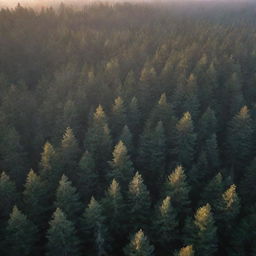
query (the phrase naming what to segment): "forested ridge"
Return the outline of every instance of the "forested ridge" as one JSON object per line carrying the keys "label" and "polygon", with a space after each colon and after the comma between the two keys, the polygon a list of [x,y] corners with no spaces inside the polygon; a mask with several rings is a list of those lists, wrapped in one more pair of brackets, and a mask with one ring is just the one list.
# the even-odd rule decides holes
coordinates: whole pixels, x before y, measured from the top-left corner
{"label": "forested ridge", "polygon": [[97,4],[74,9],[62,4],[58,9],[46,8],[38,11],[18,5],[15,9],[0,9],[0,243],[0,256],[31,256],[35,255],[62,256],[101,256],[105,255],[114,256],[209,256],[218,255],[245,256],[256,255],[255,235],[256,220],[256,33],[255,4],[209,4],[195,3],[191,6],[178,4],[164,5],[142,4]]}

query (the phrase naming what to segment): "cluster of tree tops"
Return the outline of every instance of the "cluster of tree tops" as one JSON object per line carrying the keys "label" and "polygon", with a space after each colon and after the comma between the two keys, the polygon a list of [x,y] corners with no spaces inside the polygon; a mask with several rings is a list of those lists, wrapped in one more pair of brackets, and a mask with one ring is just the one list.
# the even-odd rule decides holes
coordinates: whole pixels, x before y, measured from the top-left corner
{"label": "cluster of tree tops", "polygon": [[109,5],[98,4],[79,10],[74,10],[63,5],[57,10],[43,9],[39,12],[19,6],[13,10],[5,9],[0,10],[0,159],[0,254],[6,256],[21,256],[45,255],[52,256],[103,255],[150,256],[154,255],[203,256],[221,255],[242,256],[256,255],[255,235],[256,221],[256,162],[254,158],[256,149],[256,21],[253,7],[238,8],[234,6],[222,9],[222,5],[190,11],[181,6],[161,8],[156,6],[123,4]]}

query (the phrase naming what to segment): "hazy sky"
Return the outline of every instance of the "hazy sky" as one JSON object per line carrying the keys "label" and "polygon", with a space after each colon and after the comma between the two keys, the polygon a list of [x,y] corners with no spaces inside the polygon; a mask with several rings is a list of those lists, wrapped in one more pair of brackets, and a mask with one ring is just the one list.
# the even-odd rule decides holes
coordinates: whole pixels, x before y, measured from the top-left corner
{"label": "hazy sky", "polygon": [[[83,4],[92,2],[95,0],[0,0],[0,6],[4,6],[15,7],[19,1],[22,5],[31,5],[44,6],[49,4],[58,4],[62,2],[65,3],[69,4],[74,3],[78,3]],[[204,2],[209,1],[222,2],[220,1],[233,2],[246,2],[251,0],[189,0],[192,1],[200,1]],[[138,1],[151,2],[157,2],[157,0],[113,0],[111,1],[118,2],[116,1],[134,2]],[[186,0],[160,0],[161,2],[166,1],[177,1],[179,2],[184,1],[188,1]],[[100,1],[104,2],[104,0],[98,0],[96,1]],[[108,1],[110,0],[106,0]]]}

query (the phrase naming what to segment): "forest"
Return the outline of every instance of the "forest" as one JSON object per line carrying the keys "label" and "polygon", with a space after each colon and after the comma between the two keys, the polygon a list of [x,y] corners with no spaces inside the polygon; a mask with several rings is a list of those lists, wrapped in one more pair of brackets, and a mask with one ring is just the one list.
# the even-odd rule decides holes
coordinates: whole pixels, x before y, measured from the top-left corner
{"label": "forest", "polygon": [[198,3],[190,4],[96,3],[79,8],[73,8],[63,4],[55,8],[48,7],[37,10],[18,4],[15,8],[0,8],[0,256],[7,256],[196,256],[256,256],[256,250],[256,72],[256,4]]}

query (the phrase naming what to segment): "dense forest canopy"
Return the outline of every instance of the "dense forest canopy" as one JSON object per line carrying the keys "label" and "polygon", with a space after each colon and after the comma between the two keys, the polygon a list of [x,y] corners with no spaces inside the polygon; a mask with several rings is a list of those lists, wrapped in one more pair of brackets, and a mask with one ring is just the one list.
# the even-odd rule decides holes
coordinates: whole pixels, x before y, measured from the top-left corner
{"label": "dense forest canopy", "polygon": [[0,255],[12,256],[55,255],[66,256],[88,255],[93,256],[154,256],[209,256],[218,255],[245,256],[256,255],[255,235],[256,221],[256,103],[256,4],[196,4],[192,5],[109,4],[97,3],[77,10],[62,4],[56,9],[48,7],[38,11],[18,5],[14,9],[2,8],[0,12],[0,249]]}

